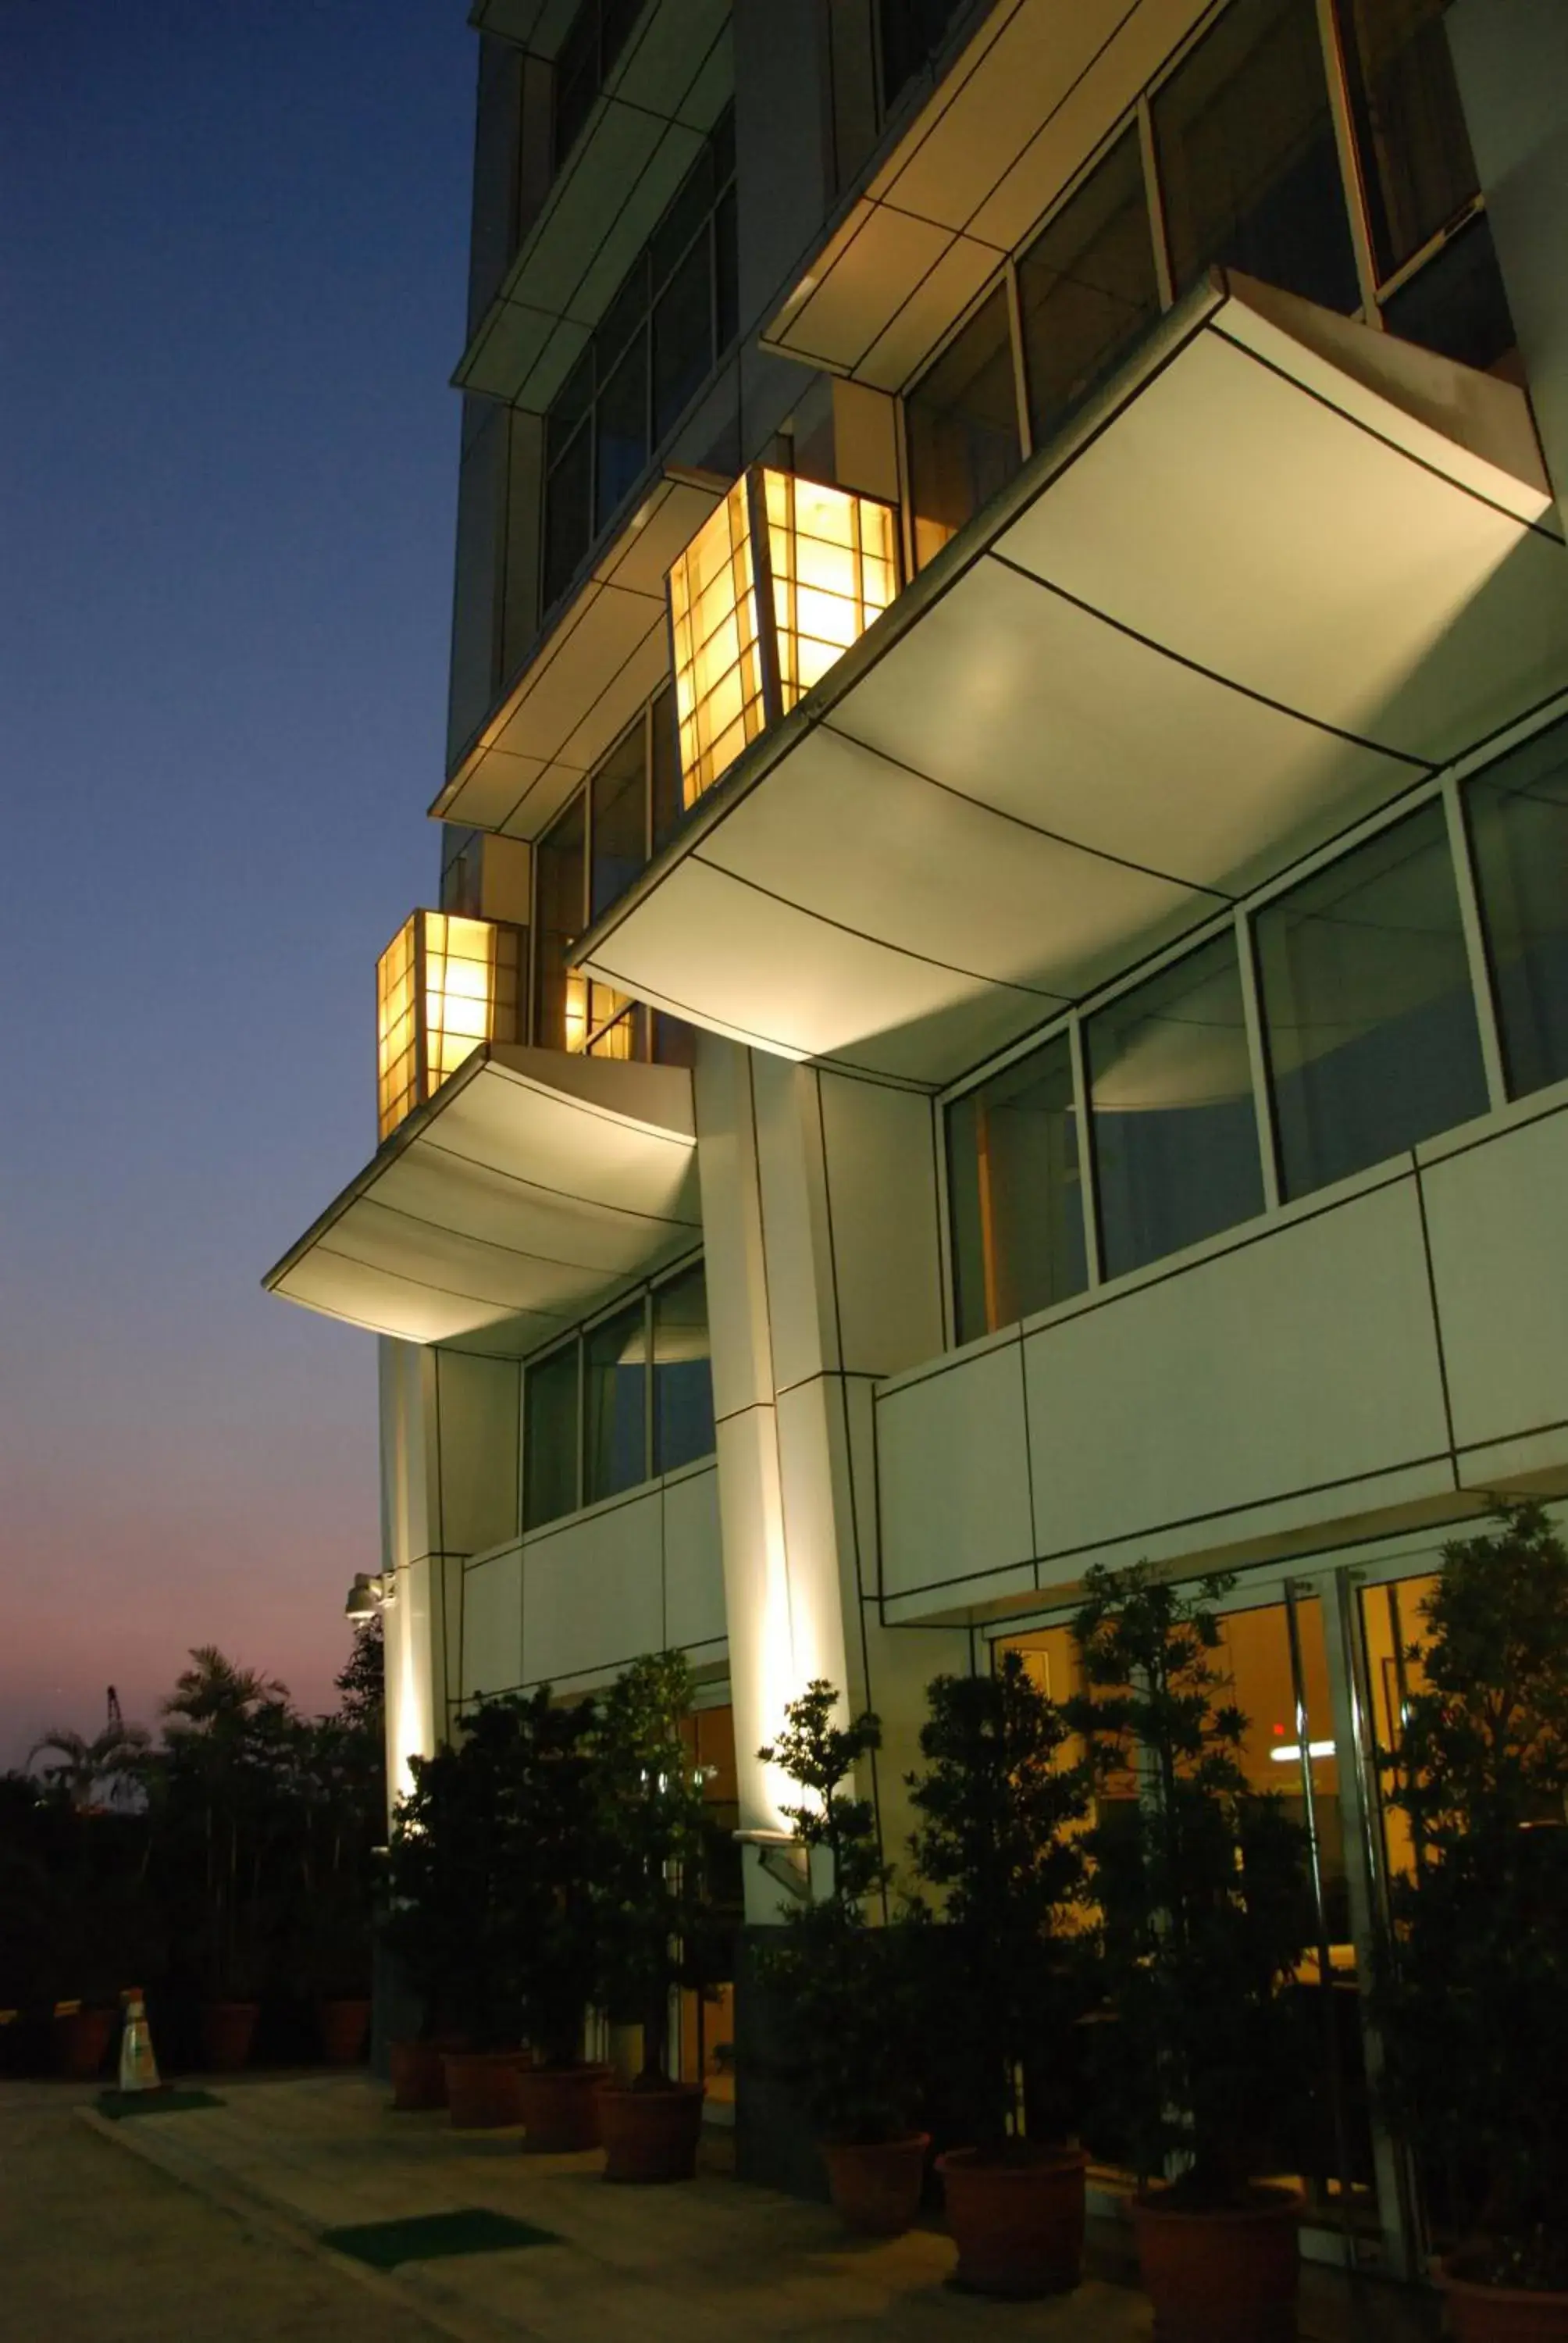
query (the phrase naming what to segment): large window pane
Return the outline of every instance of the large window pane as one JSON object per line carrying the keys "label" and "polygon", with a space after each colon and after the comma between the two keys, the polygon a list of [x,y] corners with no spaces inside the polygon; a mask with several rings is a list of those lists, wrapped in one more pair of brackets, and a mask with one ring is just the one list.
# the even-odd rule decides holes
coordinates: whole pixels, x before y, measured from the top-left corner
{"label": "large window pane", "polygon": [[647,1433],[647,1325],[642,1302],[588,1332],[584,1340],[585,1435],[584,1453],[584,1503],[588,1503],[635,1486],[648,1477]]}
{"label": "large window pane", "polygon": [[704,226],[656,303],[653,322],[653,390],[655,441],[662,441],[707,377],[713,360],[713,300],[710,238]]}
{"label": "large window pane", "polygon": [[1078,1131],[1069,1042],[1061,1035],[953,1103],[947,1117],[958,1340],[965,1342],[1081,1292],[1087,1280]]}
{"label": "large window pane", "polygon": [[1006,287],[1000,284],[930,367],[905,401],[918,564],[923,564],[1020,468],[1021,453]]}
{"label": "large window pane", "polygon": [[1480,370],[1490,370],[1516,348],[1517,337],[1488,218],[1481,213],[1471,219],[1417,269],[1381,307],[1388,332]]}
{"label": "large window pane", "polygon": [[1446,0],[1336,0],[1379,280],[1389,277],[1462,209],[1477,190],[1478,180],[1442,21]]}
{"label": "large window pane", "polygon": [[1568,726],[1556,726],[1472,780],[1467,790],[1468,814],[1509,1088],[1517,1096],[1568,1075]]}
{"label": "large window pane", "polygon": [[1153,98],[1153,125],[1174,281],[1183,290],[1211,264],[1222,263],[1341,311],[1352,311],[1360,300],[1313,0],[1231,0],[1231,5]]}
{"label": "large window pane", "polygon": [[673,685],[667,685],[655,699],[651,709],[651,756],[652,838],[656,850],[674,830],[685,811],[680,769],[676,697]]}
{"label": "large window pane", "polygon": [[541,1045],[561,1049],[581,1043],[586,1009],[584,980],[568,974],[565,963],[566,951],[584,928],[585,810],[580,791],[538,846],[535,892],[535,1040]]}
{"label": "large window pane", "polygon": [[1159,312],[1159,286],[1137,129],[1130,129],[1052,220],[1020,262],[1018,269],[1031,424],[1038,445],[1105,376]]}
{"label": "large window pane", "polygon": [[603,529],[646,470],[648,456],[648,336],[645,329],[639,327],[599,392],[596,407],[595,529]]}
{"label": "large window pane", "polygon": [[1486,1109],[1486,1093],[1468,964],[1442,809],[1433,803],[1314,875],[1258,913],[1255,936],[1283,1188],[1296,1196],[1381,1161]]}
{"label": "large window pane", "polygon": [[1100,1012],[1086,1028],[1101,1250],[1106,1275],[1123,1273],[1261,1212],[1263,1193],[1242,996],[1233,937],[1228,933],[1173,965]]}
{"label": "large window pane", "polygon": [[525,1371],[524,1525],[530,1529],[578,1509],[578,1348],[575,1342]]}
{"label": "large window pane", "polygon": [[700,1263],[653,1292],[654,1428],[654,1470],[666,1473],[714,1453],[715,1433],[705,1279]]}
{"label": "large window pane", "polygon": [[545,493],[542,606],[548,609],[567,588],[592,538],[591,500],[592,447],[591,425],[583,423],[548,474]]}
{"label": "large window pane", "polygon": [[647,799],[645,722],[640,716],[621,738],[592,779],[592,854],[589,915],[596,919],[625,890],[644,866],[647,859]]}

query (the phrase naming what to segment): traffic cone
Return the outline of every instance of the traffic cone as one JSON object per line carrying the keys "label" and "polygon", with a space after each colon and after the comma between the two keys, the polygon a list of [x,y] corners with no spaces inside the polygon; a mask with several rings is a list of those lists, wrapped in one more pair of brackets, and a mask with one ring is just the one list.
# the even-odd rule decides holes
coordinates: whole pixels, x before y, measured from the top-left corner
{"label": "traffic cone", "polygon": [[124,2018],[119,2056],[118,2088],[123,2096],[162,2088],[151,2039],[142,1990],[134,1986],[123,1993]]}

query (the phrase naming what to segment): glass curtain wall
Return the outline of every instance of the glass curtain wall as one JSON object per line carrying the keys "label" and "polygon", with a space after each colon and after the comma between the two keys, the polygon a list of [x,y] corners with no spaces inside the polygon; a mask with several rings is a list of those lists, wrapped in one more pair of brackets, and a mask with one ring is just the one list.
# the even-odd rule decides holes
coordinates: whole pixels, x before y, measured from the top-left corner
{"label": "glass curtain wall", "polygon": [[1141,147],[1136,126],[1130,126],[1018,261],[1018,283],[1031,430],[1038,447],[1110,373],[1160,313],[1160,292]]}
{"label": "glass curtain wall", "polygon": [[1023,459],[1007,288],[1000,284],[948,346],[904,402],[917,566],[922,566],[1016,474]]}
{"label": "glass curtain wall", "polygon": [[579,1503],[580,1371],[578,1347],[575,1342],[527,1367],[524,1378],[524,1528],[530,1529],[576,1510]]}
{"label": "glass curtain wall", "polygon": [[652,1296],[653,1472],[666,1473],[713,1453],[716,1441],[705,1273],[701,1262],[656,1290]]}
{"label": "glass curtain wall", "polygon": [[588,1504],[633,1487],[648,1478],[648,1332],[645,1303],[641,1302],[591,1329],[584,1338],[584,1450],[583,1502]]}
{"label": "glass curtain wall", "polygon": [[1523,1095],[1568,1075],[1568,726],[1559,724],[1472,779],[1465,793],[1468,820],[1508,1086],[1512,1096]]}
{"label": "glass curtain wall", "polygon": [[947,1121],[958,1341],[967,1342],[1081,1292],[1088,1282],[1080,1148],[1069,1040],[1062,1034],[954,1102]]}

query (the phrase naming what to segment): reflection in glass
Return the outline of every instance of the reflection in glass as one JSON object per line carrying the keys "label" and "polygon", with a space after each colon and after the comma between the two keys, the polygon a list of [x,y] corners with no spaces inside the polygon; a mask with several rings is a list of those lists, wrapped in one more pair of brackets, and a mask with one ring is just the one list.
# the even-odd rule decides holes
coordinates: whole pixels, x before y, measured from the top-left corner
{"label": "reflection in glass", "polygon": [[641,1301],[587,1332],[584,1341],[584,1503],[589,1503],[635,1486],[647,1478],[647,1331],[645,1308]]}
{"label": "reflection in glass", "polygon": [[548,473],[545,490],[542,607],[548,609],[567,588],[592,537],[591,494],[592,434],[587,422],[581,425]]}
{"label": "reflection in glass", "polygon": [[576,1341],[524,1371],[524,1527],[531,1529],[577,1509],[578,1503],[578,1348]]}
{"label": "reflection in glass", "polygon": [[1216,261],[1347,314],[1359,306],[1360,297],[1331,113],[1314,0],[1232,0],[1215,25],[1153,96],[1152,119],[1172,275],[1179,294]]}
{"label": "reflection in glass", "polygon": [[656,1290],[653,1295],[654,1472],[667,1473],[714,1452],[715,1432],[705,1277],[699,1263]]}
{"label": "reflection in glass", "polygon": [[1393,273],[1457,214],[1477,191],[1478,180],[1443,24],[1445,0],[1336,0],[1379,282]]}
{"label": "reflection in glass", "polygon": [[648,337],[640,328],[599,390],[596,407],[595,502],[594,531],[604,528],[640,478],[648,458]]}
{"label": "reflection in glass", "polygon": [[567,970],[567,950],[583,930],[585,898],[585,806],[580,789],[536,849],[535,907],[536,910],[535,1040],[540,1045],[560,1049],[579,1048],[586,1036],[587,999],[584,979]]}
{"label": "reflection in glass", "polygon": [[1018,470],[1022,459],[1006,288],[1000,283],[910,392],[905,403],[917,565],[923,566]]}
{"label": "reflection in glass", "polygon": [[708,375],[713,357],[712,277],[709,238],[705,228],[680,263],[657,303],[653,317],[653,431],[656,443],[663,439]]}
{"label": "reflection in glass", "polygon": [[1466,790],[1466,805],[1509,1091],[1519,1096],[1568,1075],[1568,725],[1553,727],[1474,778]]}
{"label": "reflection in glass", "polygon": [[645,779],[645,720],[639,716],[621,737],[592,778],[592,852],[589,916],[596,919],[613,903],[638,875],[647,860],[647,803]]}
{"label": "reflection in glass", "polygon": [[1388,1157],[1485,1110],[1486,1091],[1468,964],[1442,808],[1433,803],[1335,861],[1258,912],[1254,930],[1283,1190],[1298,1196]]}
{"label": "reflection in glass", "polygon": [[653,847],[657,850],[678,825],[685,809],[681,784],[679,741],[674,685],[666,685],[655,699],[650,709],[651,745],[651,769],[650,779]]}
{"label": "reflection in glass", "polygon": [[1070,1046],[1063,1034],[958,1100],[948,1111],[948,1142],[958,1341],[969,1341],[1084,1290],[1087,1275],[1080,1157]]}
{"label": "reflection in glass", "polygon": [[1480,213],[1468,221],[1413,273],[1383,305],[1382,312],[1388,331],[1477,369],[1508,372],[1503,364],[1516,348],[1517,337],[1488,218]]}
{"label": "reflection in glass", "polygon": [[1160,310],[1160,297],[1138,133],[1129,129],[1020,259],[1018,272],[1031,427],[1037,447],[1111,369]]}
{"label": "reflection in glass", "polygon": [[1107,1277],[1123,1273],[1251,1217],[1263,1209],[1262,1182],[1242,996],[1233,935],[1226,933],[1101,1010],[1085,1027],[1102,1262]]}

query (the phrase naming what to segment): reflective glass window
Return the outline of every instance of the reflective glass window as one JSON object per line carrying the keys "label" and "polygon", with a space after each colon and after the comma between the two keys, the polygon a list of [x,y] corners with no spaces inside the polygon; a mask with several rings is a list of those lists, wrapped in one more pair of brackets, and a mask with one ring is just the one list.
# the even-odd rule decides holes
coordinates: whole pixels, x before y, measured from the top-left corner
{"label": "reflective glass window", "polygon": [[906,424],[918,563],[924,564],[1019,468],[1022,458],[1006,287],[1000,283],[921,378],[906,400]]}
{"label": "reflective glass window", "polygon": [[1098,1012],[1085,1026],[1101,1252],[1108,1277],[1130,1271],[1259,1213],[1264,1208],[1261,1170],[1241,978],[1233,934],[1226,933],[1172,965]]}
{"label": "reflective glass window", "polygon": [[591,1330],[584,1337],[584,1503],[589,1503],[635,1486],[648,1478],[647,1423],[648,1347],[645,1308],[641,1302]]}
{"label": "reflective glass window", "polygon": [[1390,276],[1458,213],[1477,192],[1478,179],[1442,20],[1447,0],[1335,0],[1379,280]]}
{"label": "reflective glass window", "polygon": [[705,1276],[700,1263],[653,1292],[654,1471],[666,1473],[714,1453],[715,1431]]}
{"label": "reflective glass window", "polygon": [[591,488],[594,437],[587,421],[580,426],[548,474],[545,497],[542,604],[548,609],[567,588],[593,537]]}
{"label": "reflective glass window", "polygon": [[1032,431],[1038,445],[1113,367],[1161,310],[1149,207],[1138,133],[1129,128],[1019,261],[1018,277]]}
{"label": "reflective glass window", "polygon": [[1358,307],[1360,299],[1314,0],[1232,0],[1214,25],[1152,97],[1152,121],[1174,283],[1182,291],[1209,266],[1220,262],[1344,313]]}
{"label": "reflective glass window", "polygon": [[1466,792],[1468,819],[1509,1090],[1518,1096],[1568,1075],[1568,726],[1555,726],[1472,779]]}
{"label": "reflective glass window", "polygon": [[524,1462],[524,1527],[532,1528],[576,1510],[578,1504],[578,1347],[575,1342],[536,1364],[528,1364],[524,1378],[525,1446]]}
{"label": "reflective glass window", "polygon": [[651,754],[652,836],[656,850],[676,828],[685,809],[680,769],[676,698],[673,685],[667,685],[653,701],[651,711]]}
{"label": "reflective glass window", "polygon": [[1485,1111],[1487,1100],[1473,992],[1443,811],[1432,803],[1322,870],[1258,912],[1254,931],[1282,1183],[1286,1195],[1300,1195],[1409,1148],[1421,1140]]}
{"label": "reflective glass window", "polygon": [[1479,370],[1490,370],[1516,347],[1517,337],[1488,218],[1481,213],[1467,222],[1381,306],[1388,331]]}
{"label": "reflective glass window", "polygon": [[947,1118],[958,1340],[964,1342],[1082,1291],[1087,1278],[1079,1131],[1069,1041],[1062,1034],[953,1102]]}
{"label": "reflective glass window", "polygon": [[640,328],[626,347],[598,397],[595,419],[595,530],[602,529],[615,515],[645,470],[649,452],[648,424],[648,339],[646,330]]}
{"label": "reflective glass window", "polygon": [[880,68],[881,104],[884,114],[892,107],[900,94],[941,42],[956,9],[956,0],[879,0],[877,15]]}
{"label": "reflective glass window", "polygon": [[653,317],[653,403],[655,439],[662,440],[706,378],[713,361],[712,273],[710,239],[704,231],[690,246],[657,300]]}
{"label": "reflective glass window", "polygon": [[592,779],[592,860],[590,888],[590,917],[596,918],[621,895],[647,862],[647,792],[645,722],[640,716],[621,738]]}
{"label": "reflective glass window", "polygon": [[536,850],[535,900],[535,1041],[542,1045],[562,1049],[582,1041],[585,1009],[583,979],[568,975],[565,963],[568,948],[583,930],[585,902],[585,806],[580,790],[562,815],[540,840]]}

